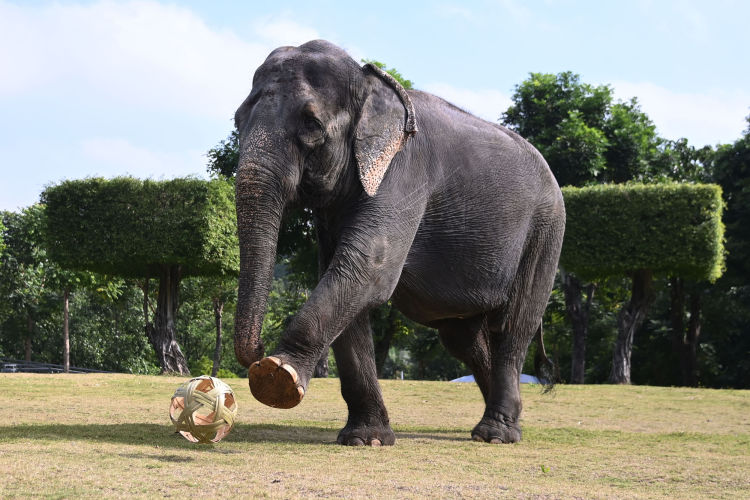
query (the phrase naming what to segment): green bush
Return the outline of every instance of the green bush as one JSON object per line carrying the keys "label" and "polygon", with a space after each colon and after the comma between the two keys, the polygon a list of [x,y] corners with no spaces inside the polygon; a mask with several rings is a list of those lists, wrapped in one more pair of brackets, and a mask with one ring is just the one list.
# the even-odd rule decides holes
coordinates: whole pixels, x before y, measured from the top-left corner
{"label": "green bush", "polygon": [[161,265],[181,264],[183,275],[212,275],[239,272],[239,257],[233,187],[227,181],[186,178],[164,181],[140,180],[128,176],[109,180],[98,178],[65,181],[42,192],[42,200],[46,205],[49,256],[63,267],[88,270],[128,277],[157,276]]}
{"label": "green bush", "polygon": [[602,185],[581,188],[565,187],[563,191],[567,215],[566,231],[560,262],[562,267],[586,279],[593,279],[626,274],[639,269],[648,269],[654,272],[698,280],[715,281],[723,272],[724,262],[721,188],[713,184],[648,184]]}

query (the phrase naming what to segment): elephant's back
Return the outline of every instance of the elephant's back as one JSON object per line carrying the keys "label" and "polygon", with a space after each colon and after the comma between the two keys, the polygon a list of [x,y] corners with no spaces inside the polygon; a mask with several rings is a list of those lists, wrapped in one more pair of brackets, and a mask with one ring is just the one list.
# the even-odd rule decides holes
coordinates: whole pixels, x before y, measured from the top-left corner
{"label": "elephant's back", "polygon": [[[414,138],[419,155],[412,161],[422,162],[431,187],[424,215],[408,256],[395,297],[406,313],[423,322],[496,309],[506,301],[526,244],[540,217],[558,217],[551,208],[562,202],[559,190],[546,163],[536,149],[513,132],[475,117],[437,97],[420,92],[413,95],[420,131]],[[409,303],[431,304],[414,311],[409,311]]]}
{"label": "elephant's back", "polygon": [[426,159],[430,181],[435,188],[449,188],[450,181],[456,177],[477,180],[481,179],[491,187],[516,183],[527,186],[537,193],[544,190],[558,187],[545,160],[535,147],[515,132],[501,125],[484,120],[462,109],[439,97],[422,91],[408,91],[414,104],[420,130],[412,140],[421,157]]}

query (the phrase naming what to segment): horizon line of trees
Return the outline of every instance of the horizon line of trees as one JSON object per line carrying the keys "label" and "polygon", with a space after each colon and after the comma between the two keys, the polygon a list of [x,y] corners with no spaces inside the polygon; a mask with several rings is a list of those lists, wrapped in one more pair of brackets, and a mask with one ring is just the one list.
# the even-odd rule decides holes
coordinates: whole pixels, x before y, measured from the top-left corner
{"label": "horizon line of trees", "polygon": [[[569,188],[616,184],[717,183],[723,192],[726,260],[722,277],[640,269],[594,276],[561,267],[545,318],[545,338],[561,381],[575,383],[605,382],[750,388],[750,198],[750,115],[746,132],[732,144],[694,148],[684,139],[673,141],[659,137],[655,127],[636,100],[614,101],[611,87],[586,85],[571,71],[557,74],[533,73],[515,88],[511,105],[499,121],[522,135],[541,151],[566,194]],[[70,265],[77,251],[105,257],[105,250],[83,248],[80,234],[69,242],[66,259],[46,249],[50,231],[43,207],[36,205],[18,212],[3,212],[0,221],[0,295],[6,299],[0,305],[0,356],[69,363],[101,369],[139,373],[172,371],[147,333],[158,315],[151,304],[161,304],[155,273],[123,273],[112,267]],[[181,300],[167,304],[174,339],[185,359],[179,370],[223,375],[244,375],[244,369],[234,360],[232,338],[236,282],[232,272],[224,272],[218,285],[214,278],[194,276],[172,280],[173,295]],[[378,372],[381,377],[452,379],[469,371],[444,352],[434,331],[411,322],[388,303],[372,312]],[[305,300],[317,280],[317,260],[311,212],[297,208],[288,212],[279,241],[278,261],[263,330],[264,341],[271,350],[291,316]],[[215,179],[231,186],[238,159],[236,130],[208,152],[208,170]],[[636,234],[646,221],[636,218],[616,223],[623,234]],[[333,357],[321,359],[318,375],[336,375]],[[622,260],[621,248],[611,248],[598,255],[603,262]],[[627,369],[617,371],[617,350],[627,349]],[[378,61],[366,61],[381,65],[410,89],[413,84]],[[60,218],[53,226],[61,231],[66,221]],[[595,244],[590,235],[582,246]],[[147,251],[153,254],[162,251],[156,246]],[[674,241],[675,250],[685,242]]]}

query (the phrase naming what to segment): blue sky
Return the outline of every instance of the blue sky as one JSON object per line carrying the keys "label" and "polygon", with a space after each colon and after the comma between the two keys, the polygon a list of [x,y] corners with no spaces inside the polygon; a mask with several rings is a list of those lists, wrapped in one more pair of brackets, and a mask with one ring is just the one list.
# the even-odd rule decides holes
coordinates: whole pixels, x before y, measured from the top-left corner
{"label": "blue sky", "polygon": [[0,210],[13,210],[35,203],[45,185],[76,177],[126,175],[159,179],[192,174],[205,177],[205,152],[230,133],[234,110],[249,92],[252,73],[270,51],[280,45],[297,45],[313,38],[325,38],[344,47],[355,58],[378,59],[399,70],[419,88],[432,92],[494,122],[509,104],[514,87],[532,72],[574,71],[587,83],[611,85],[619,99],[637,98],[664,138],[686,137],[694,146],[734,142],[746,127],[744,119],[750,112],[750,66],[748,62],[750,1],[639,0],[627,1],[539,0],[354,2],[314,1],[296,2],[162,1],[0,1]]}

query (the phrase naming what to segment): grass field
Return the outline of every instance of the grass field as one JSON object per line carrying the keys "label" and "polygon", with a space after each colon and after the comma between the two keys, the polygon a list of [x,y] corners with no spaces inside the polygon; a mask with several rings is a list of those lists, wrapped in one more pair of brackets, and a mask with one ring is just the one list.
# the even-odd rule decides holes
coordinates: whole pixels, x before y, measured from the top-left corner
{"label": "grass field", "polygon": [[524,386],[523,442],[513,445],[490,445],[471,441],[468,434],[483,412],[481,397],[476,385],[444,382],[384,381],[382,386],[398,441],[394,447],[352,448],[335,445],[336,434],[347,418],[337,379],[313,380],[301,405],[291,410],[273,410],[254,401],[244,379],[227,380],[236,392],[240,421],[230,435],[218,445],[195,446],[173,432],[167,413],[171,395],[182,378],[117,375],[55,375],[1,374],[0,379],[0,498],[174,497],[185,498],[431,498],[750,498],[750,391],[610,386],[558,386],[553,394],[542,395],[538,386]]}

